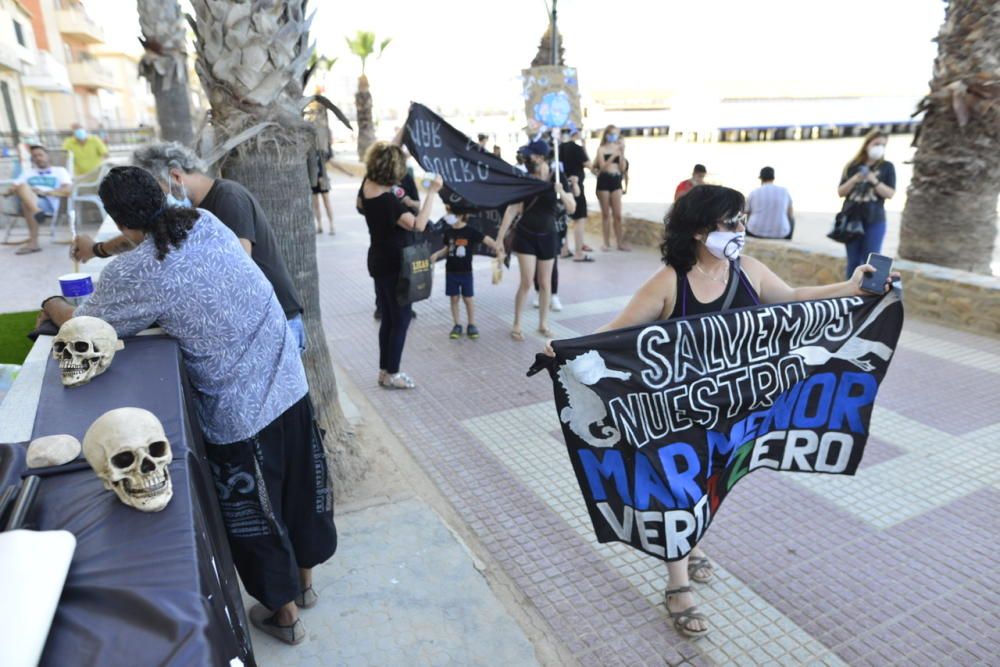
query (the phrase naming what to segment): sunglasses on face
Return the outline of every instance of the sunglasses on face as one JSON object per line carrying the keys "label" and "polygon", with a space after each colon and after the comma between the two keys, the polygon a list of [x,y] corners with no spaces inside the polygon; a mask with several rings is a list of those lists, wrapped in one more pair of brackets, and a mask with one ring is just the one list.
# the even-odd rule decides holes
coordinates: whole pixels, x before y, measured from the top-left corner
{"label": "sunglasses on face", "polygon": [[741,226],[745,226],[747,219],[747,215],[744,213],[740,213],[730,218],[719,221],[726,229],[734,231]]}

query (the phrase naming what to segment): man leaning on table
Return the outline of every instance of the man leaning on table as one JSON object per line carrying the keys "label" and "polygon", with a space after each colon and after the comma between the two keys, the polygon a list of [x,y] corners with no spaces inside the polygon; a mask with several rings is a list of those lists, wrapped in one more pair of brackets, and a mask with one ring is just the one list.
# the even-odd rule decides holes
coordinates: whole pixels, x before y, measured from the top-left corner
{"label": "man leaning on table", "polygon": [[[133,164],[153,174],[166,196],[168,204],[198,207],[211,212],[238,237],[241,245],[271,284],[301,352],[305,350],[306,344],[302,314],[304,309],[279,249],[275,235],[261,206],[251,192],[237,182],[209,176],[204,162],[190,149],[176,142],[169,142],[152,145],[138,150],[131,156]],[[134,247],[124,235],[100,242],[86,235],[79,235],[71,250],[75,259],[85,262],[94,257],[106,258],[129,251]]]}

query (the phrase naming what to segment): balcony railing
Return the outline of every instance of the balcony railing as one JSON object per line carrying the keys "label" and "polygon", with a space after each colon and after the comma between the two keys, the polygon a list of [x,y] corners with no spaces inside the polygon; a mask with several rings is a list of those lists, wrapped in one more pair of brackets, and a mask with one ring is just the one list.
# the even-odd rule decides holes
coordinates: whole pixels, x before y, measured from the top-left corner
{"label": "balcony railing", "polygon": [[84,12],[78,9],[59,9],[57,13],[57,23],[60,33],[72,37],[81,42],[88,43],[100,43],[104,41],[104,34],[102,28]]}
{"label": "balcony railing", "polygon": [[104,88],[109,89],[114,88],[114,78],[112,74],[95,60],[84,61],[71,63],[68,68],[69,72],[69,79],[74,86],[93,88]]}
{"label": "balcony railing", "polygon": [[22,63],[18,52],[13,46],[4,43],[0,43],[0,70],[5,69],[22,72]]}
{"label": "balcony railing", "polygon": [[44,92],[72,92],[72,86],[67,68],[48,52],[39,50],[37,54],[37,59],[35,63],[27,66],[23,71],[22,83],[24,87]]}

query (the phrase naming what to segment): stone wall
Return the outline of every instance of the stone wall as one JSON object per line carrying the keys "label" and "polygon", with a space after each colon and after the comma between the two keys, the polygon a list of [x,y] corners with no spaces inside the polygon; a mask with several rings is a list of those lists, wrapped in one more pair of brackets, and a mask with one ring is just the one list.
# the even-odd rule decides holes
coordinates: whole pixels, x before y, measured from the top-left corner
{"label": "stone wall", "polygon": [[[1000,339],[1000,278],[904,260],[896,260],[893,267],[902,274],[904,303],[908,315]],[[845,256],[824,250],[805,247],[788,242],[748,239],[746,253],[764,262],[791,285],[823,284],[842,280],[845,267]],[[658,246],[662,239],[662,222],[625,217],[625,240],[636,246]],[[587,231],[601,236],[600,213],[591,212],[588,218]]]}

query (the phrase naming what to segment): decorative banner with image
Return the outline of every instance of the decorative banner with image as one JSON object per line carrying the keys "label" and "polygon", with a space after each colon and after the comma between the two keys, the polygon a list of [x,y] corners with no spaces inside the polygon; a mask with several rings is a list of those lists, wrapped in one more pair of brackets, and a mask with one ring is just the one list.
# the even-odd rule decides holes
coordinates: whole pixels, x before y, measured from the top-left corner
{"label": "decorative banner with image", "polygon": [[599,542],[620,541],[667,561],[682,559],[701,540],[730,489],[747,473],[760,469],[854,475],[867,441],[874,400],[900,335],[904,313],[898,287],[882,297],[850,297],[754,307],[633,327],[552,343],[556,358],[539,355],[529,375],[548,368],[554,384],[556,406],[568,451]]}
{"label": "decorative banner with image", "polygon": [[582,118],[576,68],[549,65],[522,70],[523,92],[529,129],[534,133],[546,128],[582,128]]}

